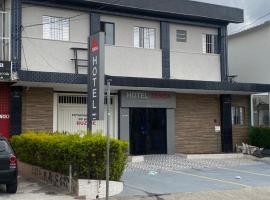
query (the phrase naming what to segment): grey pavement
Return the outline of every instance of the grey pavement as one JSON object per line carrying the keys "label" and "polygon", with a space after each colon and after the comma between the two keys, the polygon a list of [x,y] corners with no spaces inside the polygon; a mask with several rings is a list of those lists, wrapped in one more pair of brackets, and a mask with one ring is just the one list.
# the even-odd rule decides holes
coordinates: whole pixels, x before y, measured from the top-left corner
{"label": "grey pavement", "polygon": [[230,190],[216,190],[197,192],[190,193],[186,192],[184,193],[178,193],[163,195],[154,195],[147,197],[143,196],[123,197],[116,197],[109,199],[112,200],[235,200],[233,199],[242,200],[269,200],[270,198],[270,187],[262,187],[260,188],[245,188]]}
{"label": "grey pavement", "polygon": [[[241,200],[270,200],[270,159],[252,159],[248,158],[226,159],[202,159],[190,160],[177,155],[173,156],[165,155],[157,155],[153,156],[146,156],[144,162],[136,163],[128,163],[122,179],[124,182],[124,191],[118,196],[110,198],[112,200],[138,200],[142,199],[149,200],[196,200],[230,200],[234,199]],[[72,200],[77,199],[51,187],[20,177],[18,193],[13,195],[5,194],[5,187],[0,187],[0,200]]]}
{"label": "grey pavement", "polygon": [[177,155],[172,156],[166,155],[159,156],[146,156],[144,162],[136,163],[129,163],[124,174],[123,179],[125,185],[124,190],[118,197],[126,198],[132,196],[144,196],[163,195],[182,192],[198,192],[218,190],[225,191],[242,189],[264,187],[270,187],[270,167],[269,163],[247,158],[221,159],[203,159],[189,160]]}
{"label": "grey pavement", "polygon": [[53,187],[49,186],[29,180],[19,177],[19,185],[18,190],[16,194],[9,194],[5,193],[5,187],[3,186],[0,187],[0,200],[74,200],[75,198],[64,193],[58,190]]}

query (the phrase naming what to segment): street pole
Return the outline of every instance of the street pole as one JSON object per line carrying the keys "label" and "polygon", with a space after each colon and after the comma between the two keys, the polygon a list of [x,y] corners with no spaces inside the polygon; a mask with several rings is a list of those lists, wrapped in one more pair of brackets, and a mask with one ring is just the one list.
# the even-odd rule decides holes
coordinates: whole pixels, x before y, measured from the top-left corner
{"label": "street pole", "polygon": [[107,155],[106,164],[106,200],[109,200],[109,179],[110,173],[109,169],[110,165],[110,102],[110,85],[111,81],[109,78],[107,81],[107,152],[106,157]]}

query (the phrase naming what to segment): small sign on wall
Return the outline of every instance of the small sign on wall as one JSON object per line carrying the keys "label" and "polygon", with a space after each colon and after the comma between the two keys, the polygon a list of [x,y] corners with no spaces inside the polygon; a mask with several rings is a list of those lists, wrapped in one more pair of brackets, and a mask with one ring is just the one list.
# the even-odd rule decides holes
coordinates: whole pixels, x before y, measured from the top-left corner
{"label": "small sign on wall", "polygon": [[11,76],[11,62],[5,61],[0,61],[0,81],[9,81]]}
{"label": "small sign on wall", "polygon": [[221,127],[219,126],[215,126],[215,132],[217,133],[221,132]]}

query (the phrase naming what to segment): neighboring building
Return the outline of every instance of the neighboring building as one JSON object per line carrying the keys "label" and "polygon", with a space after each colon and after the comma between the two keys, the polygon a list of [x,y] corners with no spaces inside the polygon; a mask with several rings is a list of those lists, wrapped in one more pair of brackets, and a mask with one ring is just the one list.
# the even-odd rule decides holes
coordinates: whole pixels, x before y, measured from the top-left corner
{"label": "neighboring building", "polygon": [[[112,78],[111,115],[111,128],[113,136],[130,142],[130,153],[135,155],[139,154],[208,153],[232,152],[235,144],[246,142],[250,118],[249,108],[250,94],[265,92],[270,89],[269,85],[241,83],[233,83],[229,81],[227,53],[227,24],[243,22],[243,10],[185,0],[121,0],[117,1],[105,0],[96,1],[92,0],[41,1],[35,0],[12,0],[12,49],[14,55],[11,59],[13,72],[13,76],[17,75],[17,82],[11,87],[16,95],[11,95],[11,119],[11,127],[21,128],[22,132],[29,130],[61,131],[70,132],[86,131],[87,125],[87,44],[89,35],[102,31],[106,34],[105,58],[105,79]],[[101,129],[106,133],[106,123],[99,121],[94,125],[96,130]]]}
{"label": "neighboring building", "polygon": [[[270,80],[269,75],[270,71],[269,66],[269,61],[270,43],[269,39],[270,25],[269,21],[259,25],[251,28],[241,32],[229,36],[229,46],[228,50],[229,58],[229,70],[230,74],[236,76],[235,81],[245,83],[270,84]],[[261,94],[252,95],[251,107],[252,117],[251,125],[264,127],[270,125],[269,118],[269,93],[263,93]]]}

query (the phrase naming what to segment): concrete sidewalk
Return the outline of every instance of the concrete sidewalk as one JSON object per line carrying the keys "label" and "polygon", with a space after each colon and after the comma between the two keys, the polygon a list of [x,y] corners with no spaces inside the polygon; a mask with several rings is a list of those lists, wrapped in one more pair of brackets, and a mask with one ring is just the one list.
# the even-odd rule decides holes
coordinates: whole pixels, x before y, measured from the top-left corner
{"label": "concrete sidewalk", "polygon": [[270,198],[270,187],[260,187],[256,188],[246,188],[231,190],[222,190],[206,191],[200,192],[184,193],[180,193],[164,195],[157,196],[143,197],[138,196],[130,197],[118,197],[110,198],[110,200],[230,200],[234,199],[241,200],[269,200]]}

